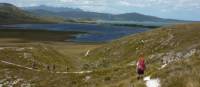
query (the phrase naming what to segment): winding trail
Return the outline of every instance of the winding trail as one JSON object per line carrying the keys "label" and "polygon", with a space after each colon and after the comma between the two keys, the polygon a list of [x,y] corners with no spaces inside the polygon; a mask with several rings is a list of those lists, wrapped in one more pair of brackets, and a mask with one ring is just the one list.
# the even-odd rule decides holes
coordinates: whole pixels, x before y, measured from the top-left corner
{"label": "winding trail", "polygon": [[42,71],[40,70],[35,69],[28,67],[27,67],[13,63],[1,60],[0,60],[2,63],[15,66],[22,68],[23,68],[35,71]]}
{"label": "winding trail", "polygon": [[[148,76],[144,78],[144,80],[146,83],[145,82],[146,86],[147,87],[161,87],[160,84],[160,79],[156,78],[157,79],[151,79],[150,76]],[[3,61],[5,60],[0,60],[0,62],[5,64],[12,65],[17,67],[24,68],[30,70],[39,72],[43,70],[34,69],[29,67],[27,67],[17,64],[11,62]],[[49,73],[63,74],[80,74],[91,73],[94,71],[86,71],[72,72],[60,72],[56,71],[58,72],[51,72]],[[129,64],[128,66],[130,66]],[[166,66],[165,64],[164,66]]]}
{"label": "winding trail", "polygon": [[[42,70],[35,69],[28,67],[23,66],[18,64],[13,63],[2,60],[0,60],[0,62],[4,63],[5,64],[12,65],[17,67],[24,68],[30,70],[36,71],[40,72]],[[69,73],[74,74],[79,74],[90,73],[94,71],[81,71],[79,72],[51,72],[51,73],[64,74],[71,74]]]}
{"label": "winding trail", "polygon": [[[2,60],[0,60],[0,62],[1,62],[5,64],[12,65],[17,67],[24,68],[29,70],[38,71],[39,72],[43,70],[35,69],[21,65],[10,62]],[[62,72],[56,71],[58,72],[52,72],[50,73],[64,74],[82,74],[87,73],[91,73],[94,71],[84,71],[70,72]],[[133,66],[136,64],[129,64],[126,66]]]}

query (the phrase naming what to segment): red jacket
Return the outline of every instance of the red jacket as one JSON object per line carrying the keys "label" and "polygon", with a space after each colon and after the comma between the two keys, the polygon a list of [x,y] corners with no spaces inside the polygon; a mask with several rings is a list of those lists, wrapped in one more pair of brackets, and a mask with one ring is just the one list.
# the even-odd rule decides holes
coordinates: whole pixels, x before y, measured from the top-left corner
{"label": "red jacket", "polygon": [[146,66],[145,65],[145,61],[143,57],[142,57],[138,60],[137,65],[137,69],[144,70],[145,70]]}

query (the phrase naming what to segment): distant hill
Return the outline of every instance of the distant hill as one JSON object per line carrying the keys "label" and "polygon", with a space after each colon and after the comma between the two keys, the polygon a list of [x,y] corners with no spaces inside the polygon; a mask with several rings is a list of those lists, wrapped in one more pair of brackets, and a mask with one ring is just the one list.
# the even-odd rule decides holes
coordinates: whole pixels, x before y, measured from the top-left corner
{"label": "distant hill", "polygon": [[36,15],[43,16],[48,16],[63,17],[67,19],[85,19],[100,20],[104,20],[121,21],[136,21],[141,22],[145,21],[160,22],[170,22],[173,21],[171,22],[181,21],[179,20],[167,19],[151,16],[141,14],[137,13],[133,13],[117,14],[117,15],[105,13],[90,12],[81,10],[82,9],[78,9],[63,7],[55,7],[45,6],[41,5],[43,6],[26,7],[22,9],[26,9],[24,10],[31,12]]}
{"label": "distant hill", "polygon": [[54,12],[77,12],[84,11],[78,8],[74,8],[62,7],[54,7],[43,5],[39,5],[41,6],[26,7],[25,7],[22,9],[29,10],[44,10]]}
{"label": "distant hill", "polygon": [[50,21],[45,19],[44,19],[34,16],[28,12],[25,11],[20,9],[20,8],[17,7],[11,4],[7,3],[0,3],[0,24],[4,24],[19,23],[50,23]]}
{"label": "distant hill", "polygon": [[56,12],[43,9],[34,9],[30,10],[24,9],[27,11],[31,12],[32,14],[44,17],[46,16],[61,17],[68,19],[84,19],[91,20],[89,19],[96,20],[112,20],[108,17],[111,17],[111,14],[99,13],[93,12],[77,11],[66,11]]}
{"label": "distant hill", "polygon": [[0,24],[20,23],[60,23],[69,22],[72,18],[72,22],[73,21],[78,19],[78,21],[91,20],[98,20],[125,21],[131,21],[142,22],[146,21],[155,22],[182,22],[181,20],[165,19],[157,17],[145,15],[137,13],[130,13],[114,15],[114,14],[103,13],[91,12],[84,11],[80,9],[74,8],[61,7],[57,7],[43,6],[45,5],[30,7],[19,8],[11,4],[7,3],[0,3]]}
{"label": "distant hill", "polygon": [[132,21],[136,20],[137,21],[157,21],[155,22],[160,21],[167,21],[167,19],[165,19],[157,17],[145,15],[137,13],[128,13],[124,14],[114,15],[114,20],[123,20]]}

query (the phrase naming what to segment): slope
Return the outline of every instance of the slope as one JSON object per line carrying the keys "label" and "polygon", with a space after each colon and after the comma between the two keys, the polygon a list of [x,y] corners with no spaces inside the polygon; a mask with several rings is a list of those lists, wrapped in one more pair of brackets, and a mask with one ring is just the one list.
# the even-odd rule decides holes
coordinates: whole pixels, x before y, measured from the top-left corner
{"label": "slope", "polygon": [[11,24],[16,23],[56,23],[55,21],[46,19],[44,18],[40,18],[32,15],[28,12],[24,11],[17,7],[11,4],[7,3],[0,3],[0,24],[9,24],[13,23]]}
{"label": "slope", "polygon": [[[88,56],[83,58],[88,62],[83,68],[87,70],[87,69],[91,70],[92,69],[96,70],[103,69],[107,69],[111,68],[135,65],[137,59],[140,53],[144,53],[146,60],[147,66],[147,70],[146,75],[155,78],[161,78],[161,87],[196,87],[200,86],[199,81],[199,72],[200,44],[200,23],[195,23],[193,24],[187,24],[172,26],[165,27],[153,30],[152,31],[126,37],[119,40],[114,41],[108,44],[90,52]],[[133,74],[128,77],[133,80],[127,80],[128,78],[121,85],[121,87],[125,87],[125,86],[130,84],[137,85],[136,87],[144,87],[144,82],[140,81],[134,80],[134,77],[131,77]],[[128,73],[134,71],[134,66],[127,72],[125,70],[122,74]],[[130,82],[133,81],[133,83]]]}
{"label": "slope", "polygon": [[[17,82],[14,86],[28,85],[32,86],[53,87],[93,87],[145,87],[145,81],[136,79],[135,67],[135,63],[140,53],[144,53],[147,65],[147,70],[144,76],[151,76],[151,79],[160,79],[161,87],[199,87],[200,75],[199,77],[200,55],[200,26],[199,22],[194,24],[185,24],[165,27],[157,29],[151,31],[129,36],[114,41],[109,43],[89,52],[87,56],[81,58],[84,65],[80,64],[79,67],[82,67],[82,71],[78,72],[91,71],[86,73],[54,73],[57,71],[66,71],[65,64],[70,64],[72,69],[76,64],[67,58],[60,54],[55,52],[51,47],[42,46],[38,45],[33,46],[33,51],[29,47],[11,48],[3,48],[0,52],[2,56],[0,57],[2,60],[18,64],[29,67],[31,66],[29,62],[25,63],[22,61],[30,61],[19,56],[20,54],[27,53],[32,53],[36,56],[34,58],[43,63],[47,64],[51,64],[56,63],[58,69],[51,73],[42,66],[38,67],[43,72],[34,71],[24,68],[7,64],[4,62],[0,62],[1,67],[0,67],[2,76],[0,76],[1,84],[9,85]],[[5,56],[5,53],[10,54]],[[72,70],[76,72],[76,69]],[[24,73],[19,73],[19,71]],[[84,52],[82,55],[84,56]]]}

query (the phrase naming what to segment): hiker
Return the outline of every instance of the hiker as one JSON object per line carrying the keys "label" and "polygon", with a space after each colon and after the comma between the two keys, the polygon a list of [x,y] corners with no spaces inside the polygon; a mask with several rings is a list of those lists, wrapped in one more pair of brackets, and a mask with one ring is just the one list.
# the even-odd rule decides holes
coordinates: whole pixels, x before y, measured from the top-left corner
{"label": "hiker", "polygon": [[32,68],[35,69],[36,69],[36,63],[34,61],[32,64]]}
{"label": "hiker", "polygon": [[50,66],[48,64],[46,67],[49,72],[50,70]]}
{"label": "hiker", "polygon": [[69,71],[69,68],[66,64],[66,71]]}
{"label": "hiker", "polygon": [[138,59],[137,64],[136,71],[138,75],[137,79],[140,80],[138,79],[143,78],[144,72],[146,67],[145,64],[144,55],[142,53],[139,57],[139,61]]}
{"label": "hiker", "polygon": [[53,71],[55,71],[56,67],[55,63],[54,65],[53,63]]}

